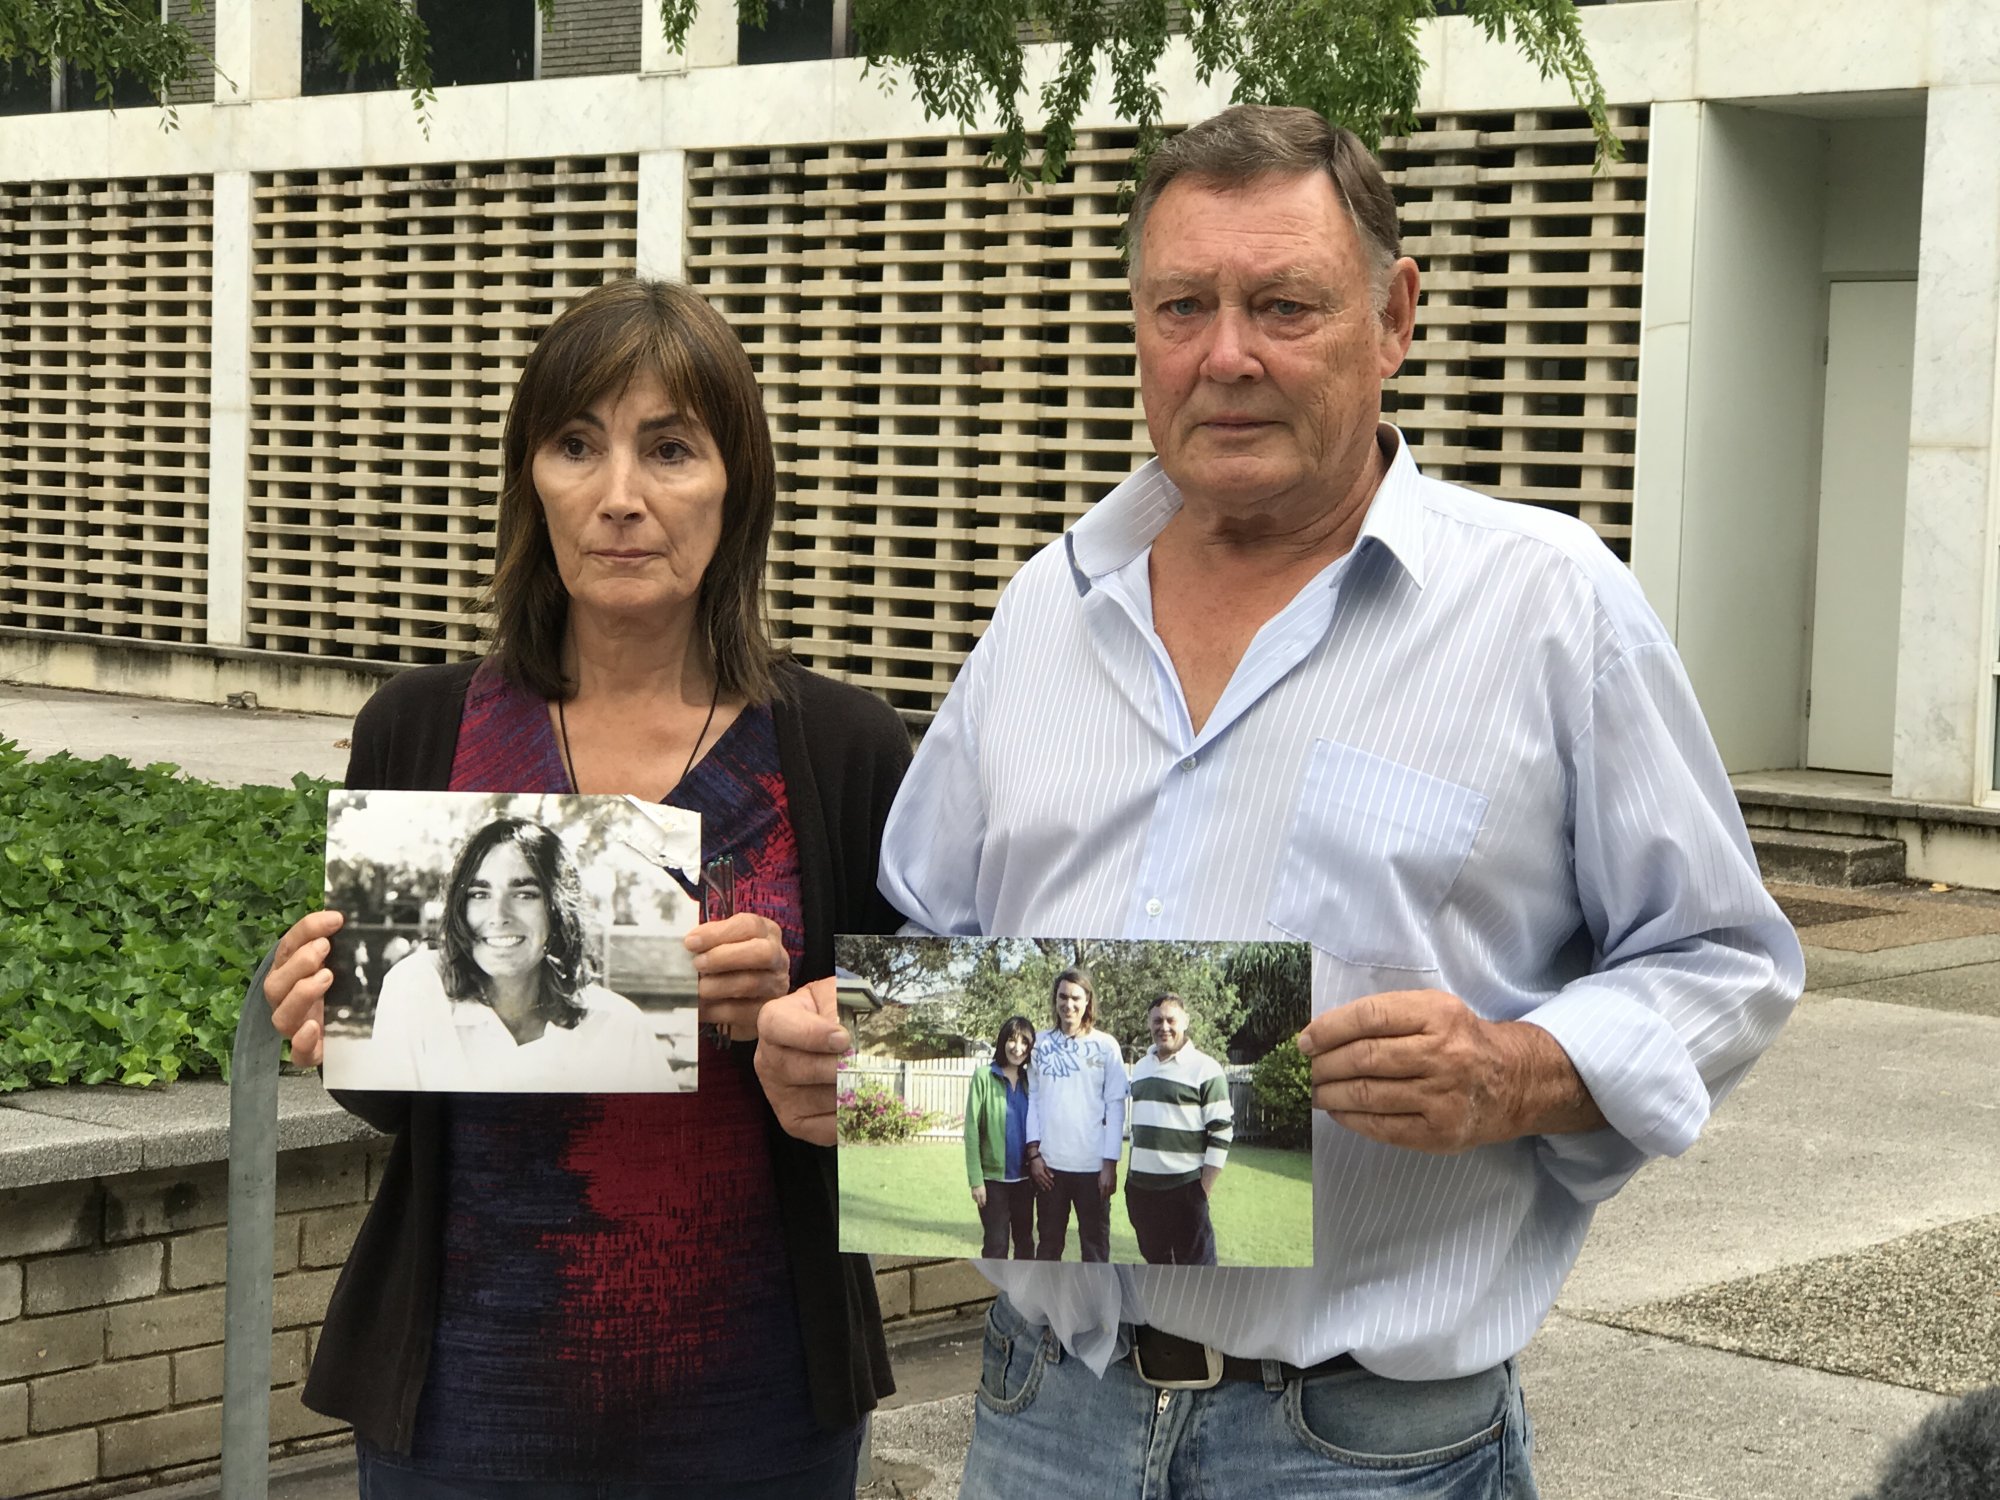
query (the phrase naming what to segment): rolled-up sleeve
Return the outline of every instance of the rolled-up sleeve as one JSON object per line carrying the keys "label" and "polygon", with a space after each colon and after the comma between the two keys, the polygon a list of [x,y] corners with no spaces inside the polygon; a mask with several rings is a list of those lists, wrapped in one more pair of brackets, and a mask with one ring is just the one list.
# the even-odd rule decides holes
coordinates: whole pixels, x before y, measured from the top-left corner
{"label": "rolled-up sleeve", "polygon": [[1600,960],[1592,971],[1522,1018],[1547,1030],[1562,1046],[1611,1127],[1591,1134],[1544,1137],[1540,1147],[1550,1173],[1583,1202],[1606,1198],[1650,1156],[1679,1154],[1694,1142],[1711,1112],[1776,1036],[1804,986],[1804,958],[1792,927],[1765,890],[1732,789],[1685,674],[1670,645],[1650,643],[1627,650],[1601,672],[1592,687],[1590,716],[1574,748],[1574,860],[1578,896]]}

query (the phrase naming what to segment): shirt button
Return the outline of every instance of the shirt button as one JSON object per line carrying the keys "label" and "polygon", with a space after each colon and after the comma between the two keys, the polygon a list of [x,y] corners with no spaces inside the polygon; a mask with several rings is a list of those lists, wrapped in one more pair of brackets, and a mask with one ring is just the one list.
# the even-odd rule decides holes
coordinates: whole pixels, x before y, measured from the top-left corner
{"label": "shirt button", "polygon": [[1197,755],[1190,755],[1179,763],[1179,768],[1184,772],[1190,772],[1196,768],[1198,760]]}
{"label": "shirt button", "polygon": [[1150,917],[1156,918],[1160,916],[1163,910],[1163,904],[1158,898],[1148,899],[1145,908],[1146,914]]}

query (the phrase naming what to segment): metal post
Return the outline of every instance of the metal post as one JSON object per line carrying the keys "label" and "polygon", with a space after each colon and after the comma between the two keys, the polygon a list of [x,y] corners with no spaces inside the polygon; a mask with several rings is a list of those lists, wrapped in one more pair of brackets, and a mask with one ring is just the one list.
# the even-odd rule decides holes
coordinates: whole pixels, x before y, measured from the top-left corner
{"label": "metal post", "polygon": [[268,1478],[278,1078],[281,1046],[262,987],[271,960],[267,957],[248,986],[233,1044],[230,1095],[221,1489],[222,1500],[265,1500]]}

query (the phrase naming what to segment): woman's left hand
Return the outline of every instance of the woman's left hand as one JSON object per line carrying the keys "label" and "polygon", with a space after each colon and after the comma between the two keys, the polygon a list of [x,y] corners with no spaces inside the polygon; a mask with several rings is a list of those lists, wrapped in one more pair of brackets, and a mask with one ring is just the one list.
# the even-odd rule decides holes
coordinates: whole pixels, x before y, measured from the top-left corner
{"label": "woman's left hand", "polygon": [[699,1021],[717,1026],[733,1040],[750,1041],[757,1037],[757,1016],[764,1003],[790,992],[790,961],[779,926],[769,918],[751,913],[739,913],[723,920],[701,923],[690,930],[685,939],[698,977]]}

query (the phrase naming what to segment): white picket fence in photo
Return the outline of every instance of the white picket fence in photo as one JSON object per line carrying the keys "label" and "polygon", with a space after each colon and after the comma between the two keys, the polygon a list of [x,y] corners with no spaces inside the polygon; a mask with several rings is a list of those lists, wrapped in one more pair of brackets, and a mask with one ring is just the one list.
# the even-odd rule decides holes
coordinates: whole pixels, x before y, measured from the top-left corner
{"label": "white picket fence in photo", "polygon": [[[884,1084],[902,1101],[938,1118],[935,1122],[913,1139],[957,1142],[962,1139],[963,1117],[970,1077],[991,1065],[985,1058],[932,1059],[915,1061],[862,1055],[849,1058],[840,1086],[850,1087],[864,1079]],[[1253,1142],[1264,1134],[1261,1113],[1251,1085],[1251,1066],[1246,1064],[1224,1065],[1235,1115],[1234,1138],[1238,1143]],[[1126,1064],[1128,1078],[1134,1064]]]}

